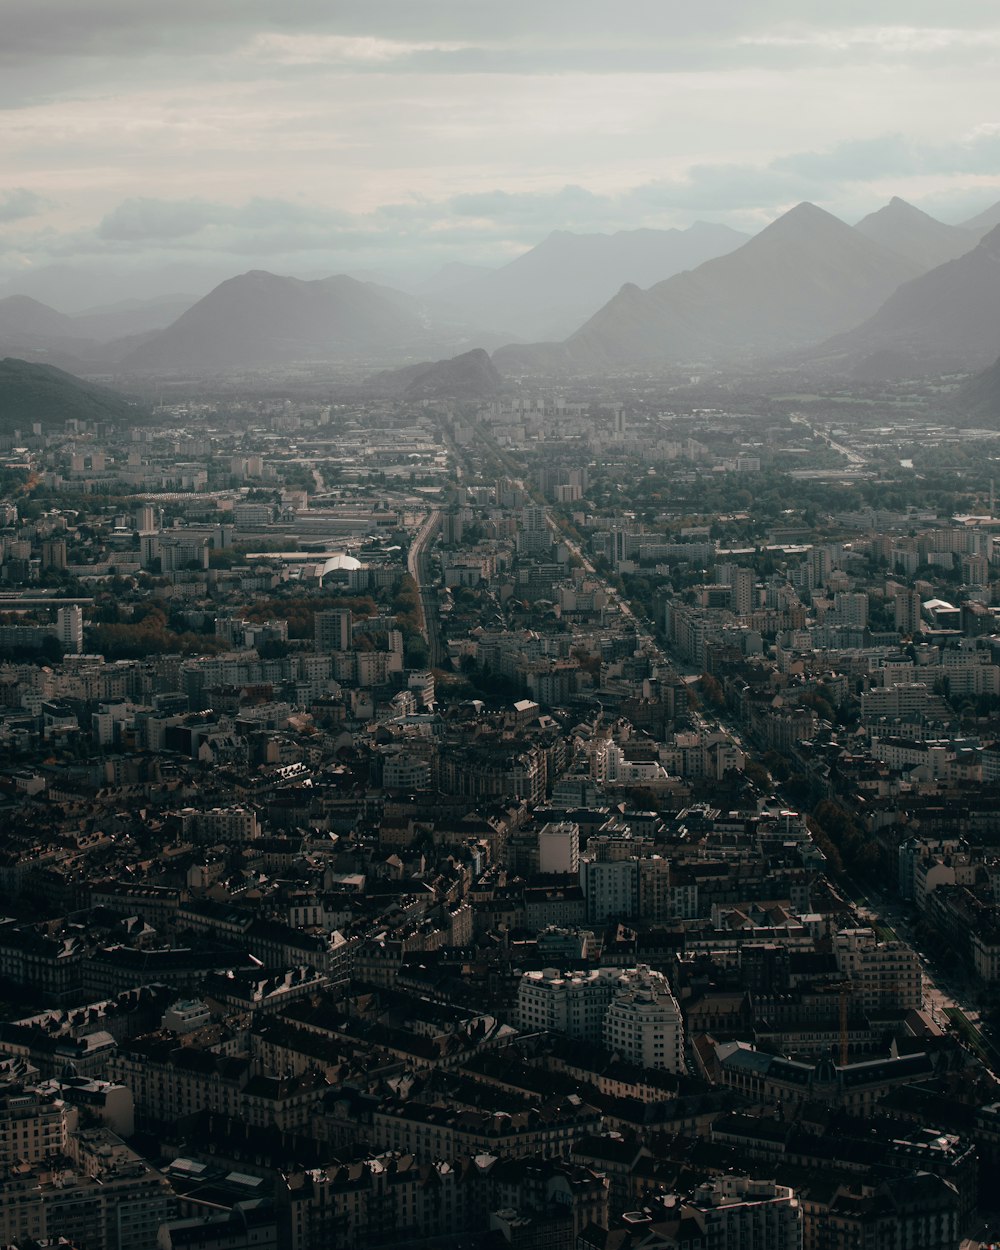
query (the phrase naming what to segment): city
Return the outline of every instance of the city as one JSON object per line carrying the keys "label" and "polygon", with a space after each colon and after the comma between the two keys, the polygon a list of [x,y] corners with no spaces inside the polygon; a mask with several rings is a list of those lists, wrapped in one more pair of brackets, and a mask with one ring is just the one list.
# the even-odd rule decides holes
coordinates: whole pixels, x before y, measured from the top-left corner
{"label": "city", "polygon": [[174,0],[4,0],[0,61],[0,1175],[0,1250],[997,1250],[1000,1234],[1000,140],[997,7],[971,0],[866,3],[462,0]]}
{"label": "city", "polygon": [[[622,398],[571,398],[555,390],[482,401],[256,402],[175,403],[126,428],[79,421],[11,436],[6,467],[0,736],[5,746],[2,974],[6,1243],[63,1236],[81,1246],[294,1245],[682,1245],[749,1220],[770,1245],[832,1244],[831,1236],[966,1235],[988,1219],[1000,1117],[993,1032],[1000,968],[994,806],[1000,768],[991,479],[944,468],[921,503],[888,507],[894,488],[863,427],[836,430],[815,415],[668,409],[651,383]],[[933,456],[927,429],[901,421],[891,436],[916,456]]]}

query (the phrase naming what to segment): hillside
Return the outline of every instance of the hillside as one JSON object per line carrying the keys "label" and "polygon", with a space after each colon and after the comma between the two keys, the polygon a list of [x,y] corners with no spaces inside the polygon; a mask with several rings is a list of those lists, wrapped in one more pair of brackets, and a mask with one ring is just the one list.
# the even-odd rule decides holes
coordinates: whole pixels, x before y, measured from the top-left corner
{"label": "hillside", "polygon": [[987,234],[974,250],[900,286],[872,316],[847,333],[836,336],[820,346],[813,356],[849,364],[875,352],[891,349],[909,359],[912,374],[984,368],[994,361],[1000,348],[1000,225]]}
{"label": "hillside", "polygon": [[962,227],[981,237],[1000,225],[1000,202],[997,202],[974,216],[961,223]]}
{"label": "hillside", "polygon": [[746,241],[747,236],[725,226],[699,222],[684,230],[641,229],[610,234],[580,234],[557,230],[531,250],[496,270],[488,271],[439,293],[440,312],[459,317],[467,324],[509,333],[523,339],[562,338],[569,334],[616,293],[623,284],[631,281],[646,287],[679,272],[732,251]]}
{"label": "hillside", "polygon": [[981,419],[994,423],[1000,420],[1000,356],[986,369],[968,380],[961,389],[958,396],[959,407]]}
{"label": "hillside", "polygon": [[124,357],[121,367],[134,373],[220,373],[232,369],[273,366],[295,362],[341,360],[355,356],[376,357],[429,338],[418,309],[407,296],[341,275],[312,282],[253,270],[219,285],[171,324]]}
{"label": "hillside", "polygon": [[0,429],[8,433],[16,429],[30,430],[32,424],[59,425],[69,419],[118,423],[134,423],[144,410],[117,393],[84,381],[55,367],[8,357],[0,361]]}
{"label": "hillside", "polygon": [[683,361],[722,360],[775,353],[821,339],[841,329],[847,329],[875,311],[893,290],[919,270],[913,263],[869,239],[817,206],[804,203],[786,213],[736,251],[645,290],[629,284],[566,342],[575,360],[593,366],[622,365],[650,367]]}
{"label": "hillside", "polygon": [[925,271],[965,254],[973,249],[979,241],[979,235],[964,227],[948,225],[939,221],[898,197],[893,197],[890,203],[856,223],[855,229],[866,237],[888,249],[897,252]]}
{"label": "hillside", "polygon": [[455,357],[435,362],[424,362],[381,373],[369,380],[369,386],[380,393],[396,395],[412,399],[446,398],[467,400],[487,398],[496,394],[502,386],[502,379],[485,350],[475,349]]}

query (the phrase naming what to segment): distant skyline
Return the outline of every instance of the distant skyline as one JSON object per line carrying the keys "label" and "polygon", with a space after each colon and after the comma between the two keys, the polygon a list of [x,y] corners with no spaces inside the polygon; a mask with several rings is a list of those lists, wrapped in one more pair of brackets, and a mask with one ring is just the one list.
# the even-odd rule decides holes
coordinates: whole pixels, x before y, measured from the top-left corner
{"label": "distant skyline", "polygon": [[703,0],[697,5],[669,0],[486,2],[482,0],[175,0],[161,7],[130,0],[2,0],[0,166],[0,283],[53,264],[157,276],[156,290],[178,289],[255,267],[308,276],[344,271],[427,272],[450,260],[499,265],[558,229],[595,231],[688,225],[699,218],[753,231],[800,200],[810,200],[853,222],[897,194],[946,221],[960,221],[1000,198],[1000,12],[995,4],[958,0],[946,7],[917,0],[826,4],[780,0]]}

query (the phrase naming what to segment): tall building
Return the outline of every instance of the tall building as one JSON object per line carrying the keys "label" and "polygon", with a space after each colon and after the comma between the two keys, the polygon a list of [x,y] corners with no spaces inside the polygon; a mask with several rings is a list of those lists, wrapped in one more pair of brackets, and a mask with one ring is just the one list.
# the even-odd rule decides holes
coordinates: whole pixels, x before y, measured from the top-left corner
{"label": "tall building", "polygon": [[579,826],[571,821],[545,823],[538,835],[539,872],[559,874],[577,873],[579,869],[579,843],[580,833]]}
{"label": "tall building", "polygon": [[153,505],[145,504],[136,509],[134,516],[135,529],[140,533],[148,533],[157,529],[156,516],[156,509]]}
{"label": "tall building", "polygon": [[921,617],[921,600],[920,593],[916,590],[908,588],[900,588],[897,592],[894,601],[895,625],[897,632],[905,636],[912,636],[920,631]]}
{"label": "tall building", "polygon": [[732,591],[732,607],[736,614],[740,616],[750,615],[754,608],[754,596],[755,574],[753,569],[737,566],[732,571],[731,581]]}
{"label": "tall building", "polygon": [[83,650],[83,617],[82,610],[77,604],[57,609],[56,635],[65,653],[81,654]]}
{"label": "tall building", "polygon": [[62,570],[67,569],[67,545],[65,539],[50,539],[42,542],[41,547],[41,565],[43,569],[52,568]]}
{"label": "tall building", "polygon": [[638,904],[638,860],[634,857],[611,861],[599,860],[588,850],[580,863],[580,881],[586,900],[588,922],[603,923],[613,920],[625,920],[636,916]]}
{"label": "tall building", "polygon": [[643,965],[633,969],[601,968],[593,970],[562,973],[555,968],[526,972],[519,982],[517,1000],[518,1027],[524,1031],[547,1030],[564,1033],[567,1037],[604,1045],[630,1062],[675,1072],[685,1072],[683,1022],[666,976]]}
{"label": "tall building", "polygon": [[316,652],[349,651],[353,646],[353,616],[350,609],[335,609],[316,613],[314,619],[314,644]]}
{"label": "tall building", "polygon": [[834,609],[838,622],[845,625],[864,628],[868,625],[869,596],[863,592],[852,592],[842,591],[834,594]]}
{"label": "tall building", "polygon": [[684,1209],[692,1224],[702,1232],[704,1246],[724,1246],[731,1250],[798,1250],[802,1246],[803,1212],[795,1191],[772,1180],[723,1175],[699,1186]]}
{"label": "tall building", "polygon": [[643,966],[624,974],[604,1017],[604,1045],[625,1060],[647,1068],[663,1069],[677,1073],[685,1073],[683,1024],[680,1009],[665,975]]}
{"label": "tall building", "polygon": [[517,546],[520,553],[527,555],[543,555],[550,549],[552,540],[545,508],[539,505],[529,504],[522,507],[520,523],[517,534]]}
{"label": "tall building", "polygon": [[518,985],[517,1006],[518,1027],[525,1031],[547,1030],[560,1032],[571,1038],[599,1044],[602,1038],[604,1019],[621,975],[620,970],[612,968],[563,973],[550,967],[541,971],[528,971],[522,977]]}

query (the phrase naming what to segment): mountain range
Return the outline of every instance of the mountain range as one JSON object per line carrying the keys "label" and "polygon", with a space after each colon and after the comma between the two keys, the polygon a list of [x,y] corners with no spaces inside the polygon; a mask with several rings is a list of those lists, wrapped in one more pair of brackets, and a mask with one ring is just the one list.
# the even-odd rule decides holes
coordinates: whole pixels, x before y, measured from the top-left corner
{"label": "mountain range", "polygon": [[[924,371],[946,360],[951,367],[981,367],[1000,347],[994,304],[1000,305],[992,232],[979,240],[987,214],[960,227],[946,226],[899,199],[852,227],[808,202],[791,209],[735,251],[644,290],[628,284],[565,342],[507,346],[493,355],[500,371],[545,373],[603,369],[654,369],[674,365],[719,364],[745,366],[768,359],[854,371],[876,351],[891,358],[895,372]],[[944,331],[938,321],[946,315],[952,328]]]}
{"label": "mountain range", "polygon": [[522,339],[562,337],[568,335],[616,293],[623,283],[636,282],[647,286],[734,250],[750,237],[723,225],[697,222],[685,230],[643,229],[606,234],[580,234],[556,230],[537,246],[498,269],[467,276],[450,286],[439,282],[433,293],[442,314],[450,313],[470,325],[500,331]]}
{"label": "mountain range", "polygon": [[[852,227],[815,205],[799,204],[749,239],[725,227],[698,223],[686,230],[638,230],[609,235],[555,234],[498,270],[453,264],[407,292],[346,274],[308,280],[255,270],[223,281],[197,301],[179,293],[85,309],[71,317],[20,293],[0,300],[0,353],[56,364],[81,374],[210,376],[254,367],[399,367],[409,361],[438,362],[507,341],[493,358],[501,372],[574,373],[687,366],[755,367],[762,361],[863,376],[984,367],[1000,351],[1000,205],[958,226],[945,225],[896,197]],[[561,337],[556,341],[531,341],[542,326]]]}
{"label": "mountain range", "polygon": [[900,286],[871,317],[849,331],[822,344],[814,354],[817,359],[861,360],[870,353],[892,351],[897,359],[896,372],[933,372],[982,368],[995,359],[1000,348],[1000,224],[987,233],[972,251],[949,261]]}
{"label": "mountain range", "polygon": [[[630,283],[566,341],[565,347],[572,361],[599,367],[655,367],[684,362],[720,361],[772,354],[826,337],[839,329],[847,329],[875,311],[897,286],[920,271],[913,262],[875,242],[813,204],[800,204],[776,220],[737,250],[644,290]],[[513,348],[513,359],[523,359],[523,351]],[[504,353],[497,353],[498,367],[503,368]]]}

